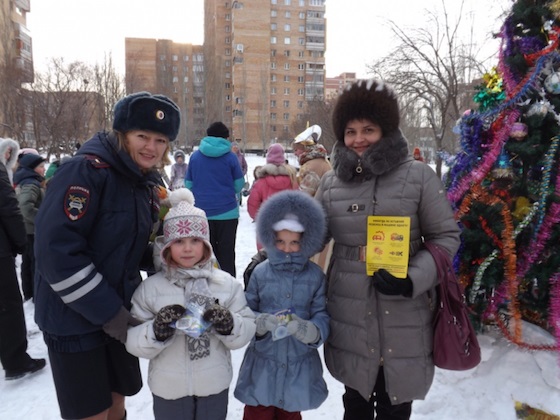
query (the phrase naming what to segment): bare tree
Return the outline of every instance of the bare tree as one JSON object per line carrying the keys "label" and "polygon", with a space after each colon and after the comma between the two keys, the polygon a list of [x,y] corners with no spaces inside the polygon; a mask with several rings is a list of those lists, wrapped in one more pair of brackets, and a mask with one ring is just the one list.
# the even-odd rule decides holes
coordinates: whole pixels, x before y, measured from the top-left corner
{"label": "bare tree", "polygon": [[[397,45],[391,52],[368,67],[369,72],[387,81],[398,92],[403,114],[403,129],[413,133],[420,127],[429,127],[437,150],[455,151],[456,141],[451,129],[464,110],[473,107],[472,97],[474,92],[473,79],[483,74],[487,60],[479,58],[480,49],[474,41],[473,34],[474,27],[471,19],[470,31],[463,31],[464,5],[463,0],[455,22],[449,13],[443,0],[440,11],[427,11],[427,20],[422,27],[403,29],[393,21],[388,22],[391,30],[397,41]],[[441,176],[441,160],[438,156],[436,160],[436,171]]]}
{"label": "bare tree", "polygon": [[113,110],[114,104],[126,94],[125,87],[125,81],[122,75],[117,74],[113,62],[111,53],[105,55],[103,63],[94,65],[92,75],[93,79],[87,86],[91,91],[99,94],[98,99],[101,99],[101,103],[97,104],[98,107],[102,107],[103,111],[95,114],[100,117],[96,124],[98,129],[108,130],[112,126]]}

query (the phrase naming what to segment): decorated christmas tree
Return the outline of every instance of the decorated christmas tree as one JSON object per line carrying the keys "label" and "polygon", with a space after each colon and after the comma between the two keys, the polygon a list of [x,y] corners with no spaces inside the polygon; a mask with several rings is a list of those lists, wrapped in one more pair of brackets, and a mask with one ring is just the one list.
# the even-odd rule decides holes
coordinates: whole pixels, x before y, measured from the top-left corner
{"label": "decorated christmas tree", "polygon": [[[498,33],[501,43],[496,67],[484,76],[474,98],[477,108],[465,112],[455,129],[460,138],[460,152],[447,162],[450,168],[445,180],[448,196],[463,230],[461,246],[454,263],[475,321],[479,326],[496,324],[511,341],[526,348],[551,350],[560,348],[560,154],[560,1],[517,0]],[[523,338],[523,320],[542,327],[555,336],[557,344],[545,343],[527,343]]]}

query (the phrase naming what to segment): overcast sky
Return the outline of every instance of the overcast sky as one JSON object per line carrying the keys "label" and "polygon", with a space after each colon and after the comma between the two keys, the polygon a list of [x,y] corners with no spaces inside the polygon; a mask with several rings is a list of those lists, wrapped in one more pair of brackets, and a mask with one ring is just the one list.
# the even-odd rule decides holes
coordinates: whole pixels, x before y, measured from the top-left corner
{"label": "overcast sky", "polygon": [[[78,60],[88,63],[102,62],[105,54],[111,53],[117,69],[124,71],[124,38],[129,37],[169,39],[179,42],[203,44],[203,0],[31,0],[31,11],[28,15],[28,24],[33,40],[33,53],[36,70],[43,70],[48,59],[54,57],[63,57],[68,61]],[[360,78],[366,76],[366,65],[387,53],[391,44],[391,35],[387,27],[387,20],[391,20],[404,28],[422,23],[424,9],[441,8],[442,0],[326,0],[327,22],[327,77],[333,77],[343,72],[356,72]],[[511,0],[465,0],[464,16],[468,16],[468,12],[474,11],[477,37],[482,40],[487,39],[489,32],[499,30],[502,22],[498,19],[502,10],[509,7]],[[454,14],[462,0],[444,0],[446,6]]]}

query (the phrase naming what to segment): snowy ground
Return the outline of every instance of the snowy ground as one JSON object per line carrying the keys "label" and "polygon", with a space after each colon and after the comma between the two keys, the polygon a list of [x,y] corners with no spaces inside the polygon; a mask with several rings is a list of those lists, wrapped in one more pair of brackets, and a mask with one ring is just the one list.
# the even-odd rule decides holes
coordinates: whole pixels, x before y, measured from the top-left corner
{"label": "snowy ground", "polygon": [[[514,401],[521,401],[541,410],[560,415],[560,379],[559,354],[550,352],[531,352],[517,348],[501,338],[493,332],[479,336],[482,352],[482,362],[477,368],[463,372],[437,370],[433,385],[425,401],[418,401],[413,404],[412,420],[516,420]],[[60,418],[49,366],[41,372],[17,381],[7,382],[0,379],[0,420],[16,419],[49,420]],[[237,242],[237,264],[238,280],[242,283],[242,273],[256,249],[254,227],[244,205],[241,209]],[[325,375],[330,394],[327,400],[319,409],[302,413],[304,420],[322,420],[341,419],[343,411],[341,399],[344,387],[331,377],[325,368]],[[146,384],[138,395],[127,399],[128,418],[132,420],[144,420],[153,419],[151,394]],[[33,357],[47,358],[47,351],[41,335],[33,319],[34,305],[27,301],[24,305],[28,330],[29,352]],[[553,343],[552,337],[538,329],[525,329],[526,339],[536,343]],[[242,418],[242,404],[233,397],[231,387],[228,420],[238,420]],[[234,372],[239,369],[244,349],[232,352]],[[248,156],[249,174],[255,166],[264,163],[264,157]],[[147,374],[147,360],[141,360],[144,379]],[[291,164],[296,162],[290,157]]]}

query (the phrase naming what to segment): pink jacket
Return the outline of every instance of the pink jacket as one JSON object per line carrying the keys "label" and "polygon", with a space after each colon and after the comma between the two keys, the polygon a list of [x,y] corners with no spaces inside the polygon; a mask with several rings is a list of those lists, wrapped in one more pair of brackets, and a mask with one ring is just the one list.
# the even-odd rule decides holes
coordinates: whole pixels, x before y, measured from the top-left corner
{"label": "pink jacket", "polygon": [[251,189],[250,194],[248,198],[247,205],[248,212],[251,218],[255,219],[258,211],[264,201],[274,194],[284,190],[293,190],[298,189],[295,170],[292,167],[284,165],[277,166],[273,164],[266,164],[257,173],[258,177]]}

